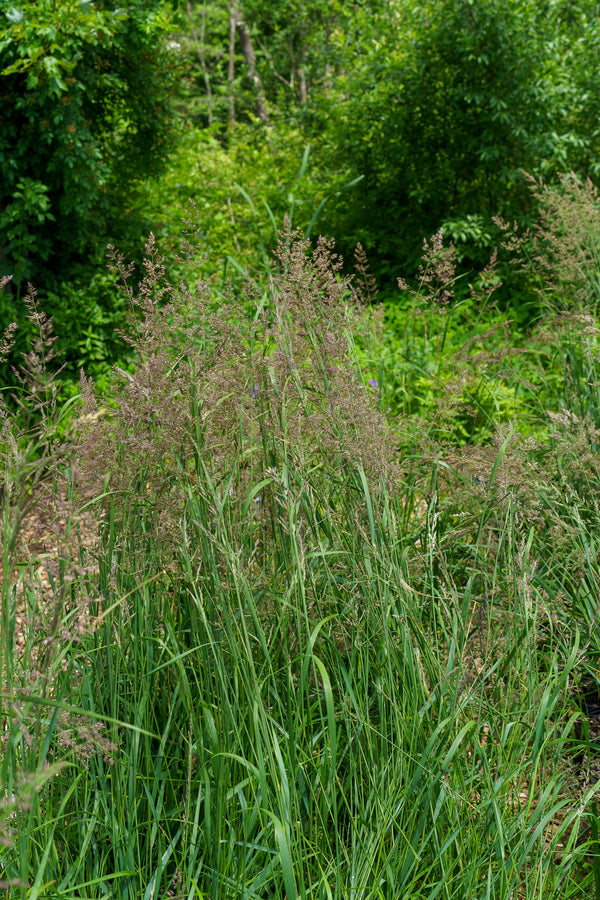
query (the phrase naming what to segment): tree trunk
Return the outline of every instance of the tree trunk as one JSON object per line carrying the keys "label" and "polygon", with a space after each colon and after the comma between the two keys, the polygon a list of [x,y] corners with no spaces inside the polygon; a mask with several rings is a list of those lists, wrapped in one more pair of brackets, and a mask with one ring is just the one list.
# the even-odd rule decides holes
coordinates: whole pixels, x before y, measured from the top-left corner
{"label": "tree trunk", "polygon": [[300,100],[302,104],[306,104],[308,95],[308,90],[305,72],[305,70],[303,66],[298,69],[299,88]]}
{"label": "tree trunk", "polygon": [[233,2],[228,5],[229,23],[229,43],[228,66],[228,88],[229,110],[229,117],[231,126],[235,126],[235,104],[234,91],[235,61],[234,57],[235,49],[235,34],[236,28],[235,5]]}
{"label": "tree trunk", "polygon": [[212,93],[209,75],[204,54],[205,18],[205,8],[203,5],[202,16],[202,24],[201,39],[199,41],[193,25],[191,2],[187,0],[187,11],[190,24],[190,33],[196,45],[196,49],[203,73],[207,93],[208,113],[208,121],[209,127],[213,122],[213,114]]}
{"label": "tree trunk", "polygon": [[266,98],[260,76],[256,68],[256,59],[251,37],[242,14],[241,13],[235,2],[230,5],[232,13],[235,18],[235,25],[240,41],[245,61],[248,68],[248,73],[254,84],[256,97],[258,116],[265,125],[269,125],[270,123],[267,107]]}

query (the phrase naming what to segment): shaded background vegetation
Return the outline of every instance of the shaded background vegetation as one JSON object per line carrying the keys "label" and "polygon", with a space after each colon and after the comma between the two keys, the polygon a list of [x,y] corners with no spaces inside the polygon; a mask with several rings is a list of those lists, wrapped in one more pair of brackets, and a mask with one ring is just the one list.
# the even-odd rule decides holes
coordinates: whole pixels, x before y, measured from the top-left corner
{"label": "shaded background vegetation", "polygon": [[[589,0],[450,0],[446,2],[285,0],[275,6],[257,1],[133,0],[123,8],[115,1],[41,0],[21,4],[5,1],[0,12],[0,67],[3,97],[0,142],[0,274],[14,277],[0,307],[0,325],[25,319],[23,300],[27,282],[33,281],[64,342],[65,360],[72,376],[82,364],[98,375],[119,355],[113,332],[123,323],[124,304],[105,265],[106,244],[113,243],[137,261],[149,230],[155,232],[173,263],[190,198],[195,204],[194,220],[207,257],[205,271],[231,274],[266,264],[285,214],[307,232],[332,236],[348,260],[360,241],[388,302],[397,301],[396,276],[414,273],[424,240],[443,226],[446,238],[455,241],[463,271],[483,266],[502,238],[497,216],[526,229],[535,224],[537,204],[523,173],[554,185],[560,173],[574,171],[583,178],[597,175],[599,98],[595,77],[598,61],[597,5]],[[501,303],[523,321],[536,312],[530,283],[504,264]]]}

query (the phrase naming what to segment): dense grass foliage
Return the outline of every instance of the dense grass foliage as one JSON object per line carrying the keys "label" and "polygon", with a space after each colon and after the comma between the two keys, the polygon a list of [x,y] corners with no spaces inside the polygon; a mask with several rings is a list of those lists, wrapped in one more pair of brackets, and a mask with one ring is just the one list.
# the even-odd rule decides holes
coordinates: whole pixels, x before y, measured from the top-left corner
{"label": "dense grass foliage", "polygon": [[[84,378],[79,397],[60,404],[51,329],[31,292],[27,301],[38,341],[22,364],[20,397],[29,416],[3,405],[2,733],[0,878],[7,896],[34,898],[425,898],[600,898],[597,746],[589,712],[598,701],[598,493],[600,488],[596,290],[584,242],[578,292],[567,295],[556,210],[598,201],[577,184],[572,194],[552,195],[532,265],[546,278],[545,317],[526,337],[491,307],[493,267],[474,282],[470,297],[454,296],[453,254],[438,235],[430,242],[415,284],[402,283],[405,304],[377,313],[363,256],[354,281],[343,276],[332,246],[283,231],[271,270],[223,290],[219,282],[196,280],[173,287],[152,241],[139,285],[116,255],[131,313],[128,341],[135,364],[114,371],[108,396]],[[54,515],[54,546],[29,553],[22,525],[34,499]],[[77,540],[84,512],[94,521],[98,541]]]}

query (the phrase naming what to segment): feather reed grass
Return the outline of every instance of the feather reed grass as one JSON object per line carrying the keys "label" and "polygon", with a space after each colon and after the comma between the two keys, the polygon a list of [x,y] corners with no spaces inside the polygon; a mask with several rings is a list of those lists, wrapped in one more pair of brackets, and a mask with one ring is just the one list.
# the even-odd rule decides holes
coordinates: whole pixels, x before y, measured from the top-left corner
{"label": "feather reed grass", "polygon": [[[545,419],[547,440],[523,441],[515,430],[495,431],[492,442],[452,450],[432,436],[418,460],[402,456],[402,423],[393,427],[383,418],[381,398],[366,381],[355,339],[362,320],[352,282],[342,277],[332,248],[321,242],[313,252],[290,232],[280,238],[278,271],[266,282],[249,282],[243,292],[218,299],[209,284],[171,287],[151,243],[144,280],[135,291],[118,256],[131,302],[132,371],[117,371],[109,403],[83,378],[81,406],[66,443],[28,444],[7,404],[1,446],[8,455],[4,487],[3,659],[0,877],[9,896],[28,898],[301,898],[572,898],[597,895],[598,834],[592,736],[575,734],[583,712],[574,699],[581,679],[597,677],[598,470],[578,467],[582,446],[594,457],[597,431],[579,412]],[[14,554],[27,491],[43,461],[49,482],[62,477],[96,509],[101,539],[91,561],[81,547],[78,570],[65,558],[54,590],[50,651],[30,640],[39,665],[28,684],[14,654]],[[587,391],[577,353],[593,368],[596,350],[571,330],[562,359],[571,398]],[[68,619],[83,603],[94,626],[75,635]],[[42,434],[51,434],[62,413],[54,407],[53,418],[38,417]],[[31,581],[30,605],[40,604]],[[17,465],[26,446],[30,463]]]}

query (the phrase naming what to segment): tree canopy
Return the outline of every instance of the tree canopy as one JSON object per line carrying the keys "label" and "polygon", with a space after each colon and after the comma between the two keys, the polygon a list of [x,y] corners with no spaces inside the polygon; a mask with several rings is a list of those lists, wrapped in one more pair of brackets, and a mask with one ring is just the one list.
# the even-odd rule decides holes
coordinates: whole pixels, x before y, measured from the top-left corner
{"label": "tree canopy", "polygon": [[374,25],[353,48],[345,71],[340,73],[328,107],[326,127],[334,166],[344,166],[349,176],[360,173],[365,176],[356,202],[336,211],[339,219],[335,229],[348,245],[358,240],[389,269],[419,251],[423,236],[435,232],[440,226],[472,255],[480,247],[487,252],[497,239],[492,220],[496,215],[518,220],[523,226],[531,221],[532,204],[522,172],[553,180],[559,172],[575,169],[585,175],[596,173],[598,156],[597,91],[590,91],[590,76],[597,54],[597,39],[589,18],[593,4],[515,0],[447,0],[443,3],[389,3],[386,31]]}

